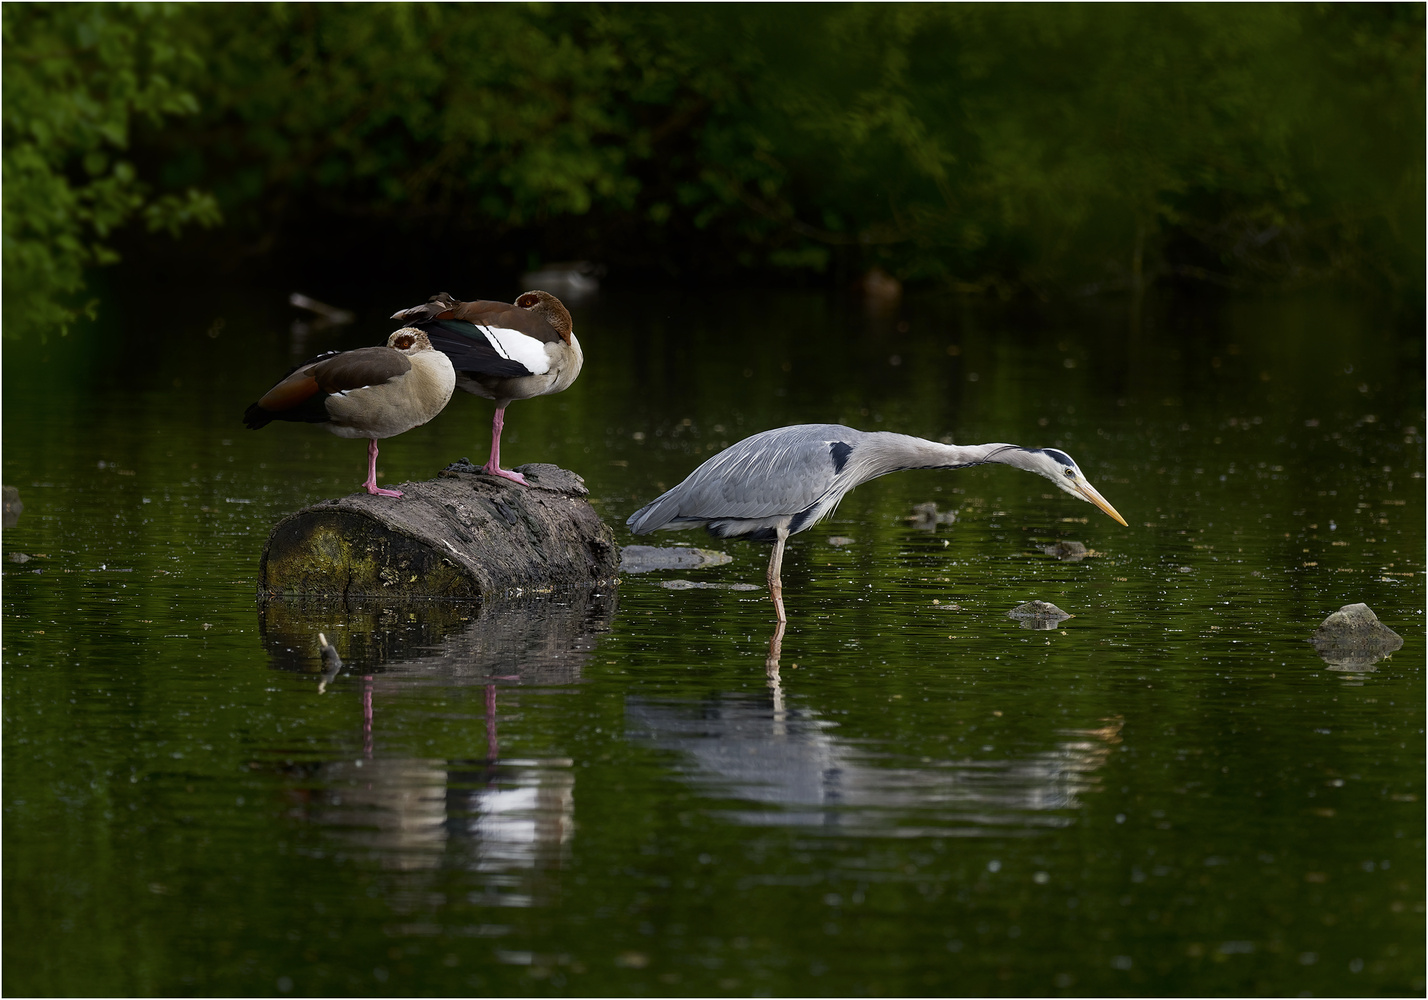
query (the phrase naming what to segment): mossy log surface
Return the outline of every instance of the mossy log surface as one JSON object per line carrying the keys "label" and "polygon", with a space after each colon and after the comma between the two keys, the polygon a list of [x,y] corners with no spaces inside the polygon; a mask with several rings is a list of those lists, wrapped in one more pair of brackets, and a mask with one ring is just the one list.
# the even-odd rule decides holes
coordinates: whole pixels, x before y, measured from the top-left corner
{"label": "mossy log surface", "polygon": [[612,532],[587,502],[588,491],[578,475],[546,463],[519,467],[531,485],[526,487],[481,473],[467,463],[456,463],[429,481],[400,484],[401,499],[359,493],[323,502],[289,515],[273,528],[260,559],[259,599],[287,597],[357,598],[444,598],[482,601],[568,585],[598,585],[614,579],[619,572],[619,551]]}

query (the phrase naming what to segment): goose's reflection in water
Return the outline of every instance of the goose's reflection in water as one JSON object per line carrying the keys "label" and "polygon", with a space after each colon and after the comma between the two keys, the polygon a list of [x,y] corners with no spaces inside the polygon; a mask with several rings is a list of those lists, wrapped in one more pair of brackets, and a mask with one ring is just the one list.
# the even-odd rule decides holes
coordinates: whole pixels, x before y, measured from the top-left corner
{"label": "goose's reflection in water", "polygon": [[716,693],[697,702],[632,698],[626,700],[627,737],[677,754],[676,768],[708,795],[748,802],[751,808],[730,808],[726,815],[746,824],[817,827],[833,832],[885,836],[975,836],[979,833],[1071,825],[1082,796],[1098,786],[1097,772],[1120,741],[1121,719],[1100,720],[1093,728],[1051,730],[1045,748],[1017,755],[950,758],[913,767],[892,763],[892,757],[839,738],[836,724],[785,695],[779,667],[784,628],[781,624],[772,635],[766,661],[767,693]]}
{"label": "goose's reflection in water", "polygon": [[[484,874],[478,896],[493,906],[527,906],[540,892],[528,876],[563,865],[573,828],[574,762],[562,755],[530,756],[530,733],[510,733],[527,749],[521,757],[502,756],[500,724],[517,718],[523,690],[545,692],[581,682],[582,669],[601,633],[607,630],[615,610],[614,593],[575,591],[478,610],[449,606],[341,609],[268,605],[260,623],[272,663],[279,669],[317,673],[324,700],[359,692],[347,752],[337,759],[285,767],[293,816],[328,832],[343,852],[358,851],[374,856],[386,868],[413,871],[453,866]],[[430,697],[443,689],[480,689],[479,714],[464,710],[470,721],[468,751],[455,758],[436,759],[401,754],[387,748],[420,743],[414,732],[432,718]],[[318,631],[335,645],[345,641],[343,664],[330,654],[316,661]],[[454,696],[449,701],[470,707],[471,699]]]}

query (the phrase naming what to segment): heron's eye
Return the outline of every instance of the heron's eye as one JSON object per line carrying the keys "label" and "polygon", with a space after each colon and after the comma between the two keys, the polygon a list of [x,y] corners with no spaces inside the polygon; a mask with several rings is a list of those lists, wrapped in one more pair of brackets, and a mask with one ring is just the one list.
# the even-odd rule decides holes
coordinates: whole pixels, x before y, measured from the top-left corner
{"label": "heron's eye", "polygon": [[1075,470],[1069,467],[1064,468],[1064,474],[1069,478],[1075,478]]}

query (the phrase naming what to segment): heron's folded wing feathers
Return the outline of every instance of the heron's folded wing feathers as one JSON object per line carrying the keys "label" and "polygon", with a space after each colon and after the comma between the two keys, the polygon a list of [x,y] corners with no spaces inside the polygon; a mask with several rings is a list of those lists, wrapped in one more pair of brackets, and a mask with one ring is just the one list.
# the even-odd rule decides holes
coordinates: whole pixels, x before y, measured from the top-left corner
{"label": "heron's folded wing feathers", "polygon": [[707,461],[678,486],[634,514],[628,522],[636,533],[643,533],[671,523],[716,520],[754,520],[795,515],[816,504],[835,486],[835,469],[829,453],[829,441],[812,438],[771,442],[762,434],[738,443]]}

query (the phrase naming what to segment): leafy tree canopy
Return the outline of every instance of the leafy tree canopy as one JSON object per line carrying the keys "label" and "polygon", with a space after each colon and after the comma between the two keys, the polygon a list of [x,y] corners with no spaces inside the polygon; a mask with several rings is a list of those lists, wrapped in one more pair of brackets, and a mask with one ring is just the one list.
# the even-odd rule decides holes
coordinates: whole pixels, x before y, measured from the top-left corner
{"label": "leafy tree canopy", "polygon": [[496,246],[525,256],[592,257],[628,273],[680,275],[781,272],[841,278],[877,263],[901,277],[973,289],[1050,294],[1134,287],[1166,274],[1230,285],[1347,279],[1407,295],[1421,291],[1423,267],[1424,18],[1422,5],[345,5],[116,5],[12,4],[4,5],[4,279],[10,317],[51,326],[79,306],[85,268],[112,260],[111,235],[134,222],[160,231],[221,224],[234,238],[279,240],[306,219],[339,219],[385,231],[470,237],[474,266]]}

